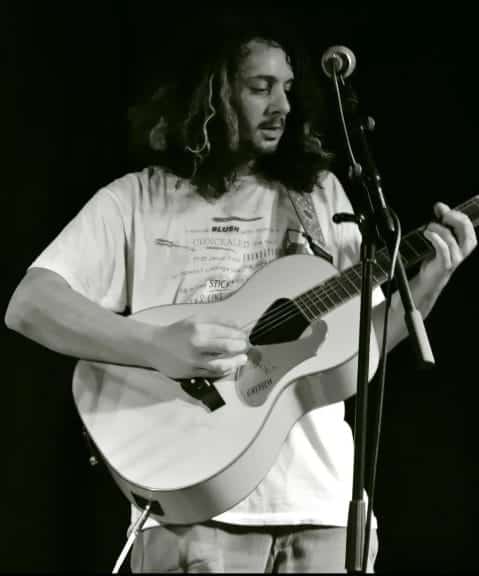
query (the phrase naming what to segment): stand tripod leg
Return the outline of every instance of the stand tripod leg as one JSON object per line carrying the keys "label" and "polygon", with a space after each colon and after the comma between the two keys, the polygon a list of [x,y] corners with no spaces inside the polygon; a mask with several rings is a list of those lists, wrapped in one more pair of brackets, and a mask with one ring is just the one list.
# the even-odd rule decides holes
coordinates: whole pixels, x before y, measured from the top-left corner
{"label": "stand tripod leg", "polygon": [[135,523],[125,544],[116,562],[112,572],[114,574],[118,573],[136,538],[138,533],[141,529],[147,518],[150,512],[151,502],[147,504],[147,505],[140,516]]}

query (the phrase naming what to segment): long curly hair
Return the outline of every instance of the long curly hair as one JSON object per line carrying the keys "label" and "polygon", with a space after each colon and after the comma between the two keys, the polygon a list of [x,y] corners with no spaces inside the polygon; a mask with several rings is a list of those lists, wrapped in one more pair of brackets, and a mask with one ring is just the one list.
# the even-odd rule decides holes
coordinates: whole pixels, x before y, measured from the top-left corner
{"label": "long curly hair", "polygon": [[149,143],[148,159],[164,167],[180,177],[189,178],[202,196],[212,198],[218,197],[225,193],[235,176],[235,152],[239,146],[238,117],[232,101],[232,83],[248,42],[254,39],[283,49],[293,70],[295,78],[289,97],[290,109],[282,137],[275,153],[260,156],[256,163],[256,170],[266,178],[279,181],[287,187],[302,192],[311,192],[317,180],[318,172],[330,165],[334,156],[323,147],[323,141],[327,117],[323,95],[304,47],[290,31],[268,29],[264,23],[230,34],[220,46],[194,73],[162,86],[157,90],[147,105],[131,108],[130,115],[133,137],[141,144]]}

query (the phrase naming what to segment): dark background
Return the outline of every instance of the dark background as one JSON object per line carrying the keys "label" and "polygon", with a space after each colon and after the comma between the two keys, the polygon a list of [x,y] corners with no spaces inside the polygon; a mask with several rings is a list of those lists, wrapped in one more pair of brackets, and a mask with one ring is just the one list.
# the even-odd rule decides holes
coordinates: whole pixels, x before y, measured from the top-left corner
{"label": "dark background", "polygon": [[[201,49],[201,39],[213,37],[223,21],[214,4],[116,3],[33,3],[2,3],[2,64],[3,252],[7,264],[3,283],[2,313],[27,266],[100,186],[128,171],[132,166],[128,151],[127,109],[158,79],[176,69],[180,60]],[[379,10],[365,3],[324,8],[295,2],[284,6],[298,21],[318,70],[321,52],[331,44],[345,44],[355,52],[358,62],[353,81],[363,106],[376,119],[375,154],[387,197],[400,216],[404,231],[428,221],[433,202],[440,199],[454,206],[476,194],[477,168],[475,137],[476,118],[474,13],[455,3],[418,12],[418,4],[389,3]],[[376,511],[381,527],[381,545],[376,570],[471,570],[476,567],[477,499],[477,378],[475,361],[478,313],[476,307],[478,253],[474,253],[455,274],[426,323],[437,366],[429,373],[418,372],[408,341],[401,344],[389,357],[383,431],[376,494]],[[71,395],[71,377],[74,361],[47,350],[2,327],[1,461],[0,570],[17,572],[72,571],[110,571],[124,543],[129,516],[128,503],[102,467],[91,469]],[[255,18],[259,3],[242,6]],[[265,8],[275,11],[277,3]]]}

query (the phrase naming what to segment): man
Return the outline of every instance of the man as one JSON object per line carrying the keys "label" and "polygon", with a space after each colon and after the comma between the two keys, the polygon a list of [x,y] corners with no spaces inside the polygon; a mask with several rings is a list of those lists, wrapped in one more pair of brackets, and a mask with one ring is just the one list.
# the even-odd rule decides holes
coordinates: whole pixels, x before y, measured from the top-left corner
{"label": "man", "polygon": [[[6,325],[49,348],[74,357],[156,369],[173,378],[230,376],[248,361],[249,334],[223,317],[193,318],[161,327],[136,322],[121,313],[128,309],[133,313],[148,307],[181,302],[214,302],[237,290],[258,268],[291,250],[291,235],[301,228],[286,189],[310,192],[317,212],[326,251],[340,270],[358,262],[361,238],[355,223],[334,224],[332,215],[353,210],[337,178],[327,170],[327,157],[316,134],[315,107],[304,97],[307,81],[304,69],[287,40],[256,31],[230,42],[190,91],[160,94],[157,104],[160,114],[151,133],[151,145],[158,150],[162,165],[124,176],[98,191],[60,235],[37,257],[12,297],[6,316]],[[208,523],[191,526],[161,525],[152,515],[136,540],[131,559],[133,571],[296,572],[344,572],[347,511],[352,489],[352,434],[345,420],[342,402],[308,412],[291,430],[271,471],[246,499]],[[434,208],[437,221],[430,223],[425,234],[436,249],[434,258],[424,263],[411,284],[414,301],[425,318],[455,269],[477,246],[471,221],[439,202]],[[392,302],[388,338],[390,349],[406,336],[401,301],[396,293]],[[372,318],[377,336],[381,338],[384,304],[376,302]],[[372,571],[377,545],[374,531],[368,567]]]}

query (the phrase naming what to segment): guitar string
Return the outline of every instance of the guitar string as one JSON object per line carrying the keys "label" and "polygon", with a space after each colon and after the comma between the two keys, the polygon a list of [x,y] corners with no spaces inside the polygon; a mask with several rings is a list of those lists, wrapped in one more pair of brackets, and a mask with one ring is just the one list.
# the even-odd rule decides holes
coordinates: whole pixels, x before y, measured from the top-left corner
{"label": "guitar string", "polygon": [[[294,299],[281,304],[275,309],[266,315],[267,319],[255,333],[257,335],[261,335],[270,332],[299,313],[302,313],[306,320],[310,322],[317,318],[322,314],[329,312],[338,304],[349,300],[358,294],[360,288],[350,276],[356,275],[356,282],[361,280],[361,274],[356,265],[347,269],[340,274],[331,277],[325,280],[325,287],[320,285],[310,290],[305,292]],[[338,290],[338,286],[341,287],[341,279],[347,280],[354,290],[352,294],[343,286],[344,295]],[[243,326],[244,329],[249,328],[258,322],[258,320],[254,320]],[[377,263],[377,267],[382,273],[382,277],[387,278],[385,270]],[[327,303],[324,297],[328,298],[333,305]],[[378,282],[381,280],[374,279]]]}
{"label": "guitar string", "polygon": [[[350,299],[356,295],[359,288],[348,275],[356,274],[357,278],[361,280],[361,275],[357,265],[347,269],[340,274],[327,279],[324,287],[318,286],[300,295],[294,299],[281,304],[270,313],[266,315],[267,319],[255,333],[257,335],[262,335],[272,331],[295,316],[299,312],[310,322],[332,309],[330,304],[324,301],[325,297],[332,301],[334,307],[338,302],[334,300],[331,294],[338,298],[340,303]],[[403,238],[403,248],[408,248],[420,258],[413,258],[411,264],[414,264],[423,257],[411,244],[411,238],[424,238],[417,229]],[[341,295],[334,286],[334,282],[338,283],[341,278],[348,280],[353,286],[356,292],[351,296],[345,287],[344,290],[347,294],[347,298]],[[476,206],[479,201],[479,197],[467,201],[456,209],[462,211],[472,206]],[[246,329],[256,324],[259,320],[254,320],[242,326]],[[385,271],[380,265],[376,264],[386,279],[387,275]],[[319,313],[314,309],[319,307]],[[321,310],[321,306],[325,307],[325,310]]]}
{"label": "guitar string", "polygon": [[[265,316],[267,320],[263,322],[254,335],[263,335],[272,331],[295,316],[298,312],[303,314],[306,320],[310,322],[331,310],[331,304],[327,304],[327,297],[332,302],[333,306],[351,299],[358,293],[359,288],[351,276],[356,275],[357,281],[361,281],[360,268],[356,265],[347,269],[340,274],[329,278],[325,282],[325,287],[320,285],[280,305]],[[415,255],[409,262],[412,266],[424,257],[410,243],[411,236],[424,238],[416,231],[403,238],[404,246],[410,249]],[[341,287],[341,279],[347,280],[354,287],[354,293],[350,294],[344,286],[345,297],[337,290],[337,286]],[[387,271],[377,262],[376,266],[382,273],[380,279],[374,278],[376,282],[387,279]],[[259,321],[254,320],[243,326],[245,330]],[[426,240],[424,246],[429,246]],[[296,305],[295,309],[291,304]]]}
{"label": "guitar string", "polygon": [[[300,295],[294,299],[281,304],[275,309],[265,316],[267,319],[256,332],[255,335],[263,335],[272,331],[292,318],[299,313],[302,313],[306,320],[310,322],[333,309],[337,304],[349,300],[358,294],[360,288],[356,284],[353,278],[347,277],[356,274],[357,280],[361,281],[361,274],[355,265],[339,275],[333,276],[329,278],[325,281],[326,286],[318,286]],[[334,285],[341,286],[340,279],[347,279],[354,289],[352,294],[343,286],[345,296],[340,293]],[[258,322],[258,320],[254,320],[249,323],[244,325],[243,329],[249,328]],[[386,273],[379,264],[377,267],[382,271],[382,275],[386,278]],[[333,305],[327,303],[324,297],[329,298]],[[331,295],[335,295],[336,301]],[[298,301],[302,298],[302,302]]]}
{"label": "guitar string", "polygon": [[[257,330],[256,334],[263,334],[270,331],[280,325],[282,322],[291,318],[299,312],[303,314],[308,321],[312,321],[321,314],[326,313],[332,309],[330,304],[325,301],[324,297],[328,298],[333,303],[333,307],[339,303],[346,301],[358,294],[359,287],[355,282],[353,275],[356,275],[356,281],[361,281],[361,274],[357,266],[352,266],[338,275],[333,276],[325,280],[325,287],[320,285],[300,295],[294,299],[281,304],[267,315],[268,320],[262,324],[262,328]],[[341,279],[346,279],[353,288],[353,294],[345,286],[342,286],[345,296],[337,289],[341,286]],[[380,279],[374,279],[378,282],[387,277],[387,273],[379,263],[377,267],[382,273]],[[255,323],[259,320],[254,320],[243,327],[247,328]],[[296,304],[296,308],[292,308],[291,304]],[[311,317],[307,314],[312,311]],[[316,309],[319,308],[319,313]]]}
{"label": "guitar string", "polygon": [[[332,284],[343,278],[347,280],[352,284],[356,291],[359,289],[347,275],[356,274],[359,280],[362,278],[357,265],[344,270],[340,275],[329,277],[324,284],[331,284],[322,288],[320,285],[300,295],[293,300],[293,305],[296,304],[296,309],[291,307],[291,300],[285,303],[280,305],[267,316],[268,320],[263,323],[256,333],[256,335],[261,335],[270,332],[296,315],[298,312],[303,314],[306,320],[310,322],[331,310],[331,306],[327,304],[321,299],[321,295],[330,299],[333,303],[333,308],[337,303],[329,294],[333,294],[338,298],[338,293]],[[423,255],[415,249],[411,242],[411,238],[416,239],[420,238],[424,239],[421,228],[411,232],[403,238],[403,250],[408,247],[416,256],[412,258],[410,264],[413,265],[422,259]],[[477,207],[479,200],[479,195],[465,202],[455,209],[459,211],[465,211],[472,206]],[[350,299],[358,293],[350,295],[345,287],[344,290],[349,295],[345,298],[339,294],[340,303]],[[379,264],[376,265],[382,273],[385,280],[387,277],[387,273]],[[254,320],[244,326],[245,329],[256,324],[258,320]],[[326,306],[325,310],[320,309],[319,313],[314,311],[315,306],[320,308],[320,305]],[[475,226],[477,220],[469,215]],[[310,309],[305,300],[309,298]],[[303,300],[303,307],[299,301],[301,297]],[[310,318],[307,312],[313,312]],[[426,241],[426,246],[430,245]],[[313,291],[317,292],[316,296]]]}
{"label": "guitar string", "polygon": [[[298,314],[302,314],[309,323],[324,314],[332,310],[335,305],[349,300],[358,294],[359,288],[355,286],[355,293],[351,294],[345,289],[343,290],[348,296],[344,296],[332,286],[330,287],[317,287],[316,289],[322,296],[304,293],[294,299],[281,304],[265,316],[268,319],[263,322],[255,333],[256,336],[263,335],[272,331],[288,321]],[[259,320],[254,320],[242,326],[244,330],[256,324]],[[324,296],[328,296],[334,306],[325,302]],[[339,280],[339,276],[334,276],[325,281]],[[335,293],[336,301],[329,295]],[[301,297],[302,302],[298,302]]]}
{"label": "guitar string", "polygon": [[[302,303],[298,302],[298,298],[281,305],[275,310],[266,316],[267,320],[261,324],[259,328],[255,332],[255,336],[263,335],[272,331],[288,321],[298,314],[302,314],[309,323],[316,319],[334,309],[330,304],[325,304],[324,300],[316,296],[316,301],[311,297],[309,297],[309,305],[305,300],[308,296],[307,294],[302,294]],[[351,299],[358,294],[358,291],[345,297],[332,289],[331,293],[335,293],[339,301],[334,302],[330,296],[330,300],[336,305]],[[245,329],[256,324],[259,320],[255,320],[243,326]],[[323,289],[323,296],[328,293]],[[321,305],[325,308],[321,310]],[[280,308],[281,312],[277,313]]]}

